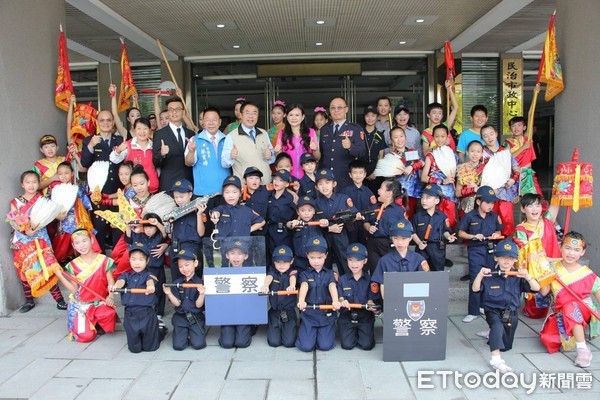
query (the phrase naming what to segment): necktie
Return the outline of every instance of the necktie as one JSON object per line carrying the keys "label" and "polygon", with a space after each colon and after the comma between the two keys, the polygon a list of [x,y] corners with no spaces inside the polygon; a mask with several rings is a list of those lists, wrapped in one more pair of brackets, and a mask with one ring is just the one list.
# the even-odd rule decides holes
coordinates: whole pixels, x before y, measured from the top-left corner
{"label": "necktie", "polygon": [[253,141],[255,141],[254,131],[252,128],[249,133],[250,136]]}
{"label": "necktie", "polygon": [[184,142],[181,136],[181,128],[177,128],[177,139],[181,147],[185,150],[185,147]]}
{"label": "necktie", "polygon": [[339,124],[336,124],[335,127],[334,132],[334,136],[337,136],[339,133],[339,126],[340,128]]}
{"label": "necktie", "polygon": [[215,150],[215,154],[218,154],[218,149],[216,141],[216,137],[215,135],[211,135],[211,142]]}

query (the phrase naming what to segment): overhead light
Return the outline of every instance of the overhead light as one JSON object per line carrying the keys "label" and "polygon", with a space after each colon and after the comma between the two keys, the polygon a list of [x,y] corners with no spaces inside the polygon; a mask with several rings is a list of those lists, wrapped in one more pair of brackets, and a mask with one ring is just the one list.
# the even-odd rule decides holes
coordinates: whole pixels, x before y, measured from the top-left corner
{"label": "overhead light", "polygon": [[321,42],[316,42],[315,45],[317,46],[321,46],[324,44]]}
{"label": "overhead light", "polygon": [[239,49],[240,47],[240,45],[233,45],[232,47],[235,49]]}
{"label": "overhead light", "polygon": [[421,19],[416,19],[415,22],[417,23],[421,23],[425,22],[425,19],[423,19],[419,18]]}
{"label": "overhead light", "polygon": [[403,45],[407,43],[406,41],[400,41],[399,44]]}
{"label": "overhead light", "polygon": [[320,25],[322,25],[326,22],[323,20],[319,20],[315,22],[317,23],[315,24]]}
{"label": "overhead light", "polygon": [[216,27],[219,28],[223,28],[226,26],[223,24],[217,24]]}

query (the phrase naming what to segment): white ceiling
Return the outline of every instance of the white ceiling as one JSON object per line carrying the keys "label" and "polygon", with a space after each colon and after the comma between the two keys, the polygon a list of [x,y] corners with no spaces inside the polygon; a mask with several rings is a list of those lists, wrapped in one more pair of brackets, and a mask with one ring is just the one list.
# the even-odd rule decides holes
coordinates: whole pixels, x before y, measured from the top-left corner
{"label": "white ceiling", "polygon": [[[281,55],[295,53],[370,52],[425,51],[440,50],[445,40],[461,39],[455,43],[467,43],[461,52],[506,52],[527,42],[525,50],[541,50],[540,36],[545,30],[557,0],[247,0],[66,0],[66,32],[69,39],[101,55],[118,60],[120,52],[119,36],[125,36],[131,61],[158,61],[158,52],[154,39],[158,38],[172,56],[189,57],[261,55]],[[91,61],[94,53],[79,50],[81,54],[70,49],[70,62]],[[421,17],[427,20],[420,25],[414,20]],[[224,23],[226,28],[216,29],[216,23]],[[323,19],[326,23],[320,26],[314,22]],[[241,45],[235,50],[232,45]]]}

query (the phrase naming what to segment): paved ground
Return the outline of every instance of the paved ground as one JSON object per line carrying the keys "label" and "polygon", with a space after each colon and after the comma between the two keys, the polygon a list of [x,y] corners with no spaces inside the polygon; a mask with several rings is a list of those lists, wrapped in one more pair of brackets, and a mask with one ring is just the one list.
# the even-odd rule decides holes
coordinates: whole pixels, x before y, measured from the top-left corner
{"label": "paved ground", "polygon": [[[598,399],[600,388],[600,339],[594,342],[594,358],[591,368],[584,370],[572,366],[573,353],[547,355],[536,335],[542,322],[521,319],[514,349],[503,356],[516,372],[524,372],[526,382],[531,382],[534,372],[539,380],[533,396],[527,396],[525,387],[506,389],[468,388],[459,380],[459,387],[449,378],[448,388],[442,388],[442,378],[437,374],[432,381],[434,389],[417,389],[418,370],[477,372],[482,375],[491,371],[487,363],[489,355],[485,341],[474,334],[487,326],[481,318],[468,325],[460,322],[466,307],[463,301],[450,303],[446,359],[442,361],[390,363],[382,362],[382,322],[378,319],[376,334],[378,345],[371,351],[345,351],[338,347],[328,352],[303,353],[295,349],[271,348],[267,345],[264,327],[260,329],[249,348],[236,350],[221,349],[217,344],[218,328],[209,329],[207,349],[177,352],[172,349],[170,333],[157,352],[133,354],[127,350],[125,334],[120,323],[116,333],[99,337],[90,345],[67,341],[64,312],[55,309],[53,304],[43,303],[26,315],[16,313],[0,319],[0,398],[62,399],[193,399],[320,399],[456,399],[461,398],[512,399],[516,398],[571,399]],[[574,387],[577,379],[592,379],[591,389],[562,389],[558,386]],[[540,386],[541,372],[549,373],[545,377],[554,380],[544,387]]]}

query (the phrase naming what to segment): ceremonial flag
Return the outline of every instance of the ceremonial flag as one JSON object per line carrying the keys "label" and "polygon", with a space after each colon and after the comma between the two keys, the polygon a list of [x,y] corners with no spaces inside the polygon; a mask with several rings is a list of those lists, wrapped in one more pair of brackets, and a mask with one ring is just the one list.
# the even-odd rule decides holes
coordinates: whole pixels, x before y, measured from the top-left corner
{"label": "ceremonial flag", "polygon": [[55,86],[55,105],[63,111],[69,111],[69,100],[74,91],[71,78],[65,36],[61,25],[60,29],[60,33],[58,45],[58,57],[57,76]]}
{"label": "ceremonial flag", "polygon": [[78,150],[80,150],[83,139],[88,136],[96,134],[97,118],[98,111],[93,107],[91,102],[88,104],[79,104],[75,106],[70,132],[72,142],[74,142],[77,146]]}
{"label": "ceremonial flag", "polygon": [[131,107],[131,102],[130,98],[137,93],[134,82],[127,52],[126,46],[123,40],[121,39],[122,44],[121,63],[121,70],[122,76],[118,101],[118,112],[122,112],[126,110]]}
{"label": "ceremonial flag", "polygon": [[444,55],[446,67],[446,80],[453,80],[456,74],[455,71],[455,66],[453,54],[450,43],[449,41],[446,41],[444,45]]}
{"label": "ceremonial flag", "polygon": [[555,19],[555,11],[551,17],[546,37],[538,74],[538,82],[543,82],[547,84],[545,96],[545,100],[549,101],[562,91],[564,88],[562,69],[560,63],[556,40],[554,23]]}

